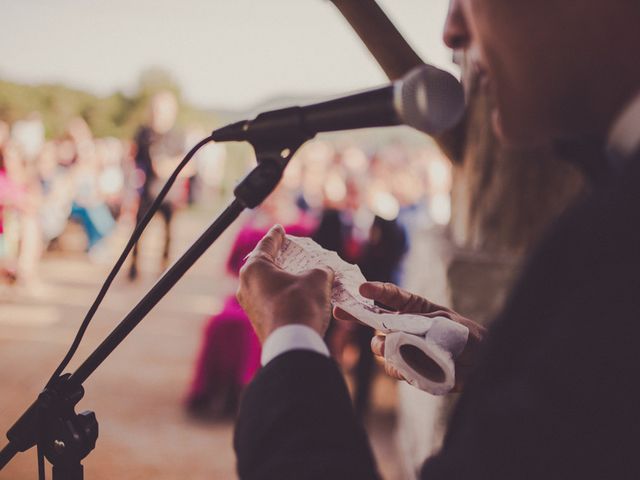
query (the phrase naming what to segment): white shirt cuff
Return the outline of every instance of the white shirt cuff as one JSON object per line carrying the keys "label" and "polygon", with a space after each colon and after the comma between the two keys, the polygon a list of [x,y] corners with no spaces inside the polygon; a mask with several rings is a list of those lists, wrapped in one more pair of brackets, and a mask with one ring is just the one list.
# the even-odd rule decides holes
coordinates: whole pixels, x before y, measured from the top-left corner
{"label": "white shirt cuff", "polygon": [[296,324],[290,324],[276,329],[269,335],[262,346],[261,363],[264,366],[277,356],[292,350],[307,350],[316,352],[325,356],[329,357],[329,352],[327,347],[320,335],[314,330],[306,325]]}

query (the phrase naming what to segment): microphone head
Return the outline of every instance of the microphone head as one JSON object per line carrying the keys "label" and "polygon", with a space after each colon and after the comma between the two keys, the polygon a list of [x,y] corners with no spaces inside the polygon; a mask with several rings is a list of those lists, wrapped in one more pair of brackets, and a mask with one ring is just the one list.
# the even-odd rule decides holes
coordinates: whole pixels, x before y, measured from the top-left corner
{"label": "microphone head", "polygon": [[394,85],[394,101],[396,110],[402,123],[429,134],[439,134],[455,126],[461,120],[465,107],[465,103],[463,87],[453,75],[430,65],[425,64],[412,70]]}

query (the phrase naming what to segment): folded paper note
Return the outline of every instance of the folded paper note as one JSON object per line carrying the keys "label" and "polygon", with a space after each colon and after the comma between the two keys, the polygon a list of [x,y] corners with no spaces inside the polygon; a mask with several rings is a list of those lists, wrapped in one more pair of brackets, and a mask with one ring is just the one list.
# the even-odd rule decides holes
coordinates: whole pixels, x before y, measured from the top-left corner
{"label": "folded paper note", "polygon": [[433,317],[414,314],[400,314],[376,306],[373,301],[360,295],[359,288],[366,280],[357,266],[345,262],[334,252],[326,250],[310,239],[287,235],[275,260],[276,264],[286,271],[297,274],[319,267],[329,267],[334,273],[331,303],[352,315],[363,323],[388,335],[385,342],[385,361],[395,367],[409,383],[432,394],[439,395],[449,392],[455,386],[455,365],[454,360],[463,350],[468,338],[468,328],[443,316]]}

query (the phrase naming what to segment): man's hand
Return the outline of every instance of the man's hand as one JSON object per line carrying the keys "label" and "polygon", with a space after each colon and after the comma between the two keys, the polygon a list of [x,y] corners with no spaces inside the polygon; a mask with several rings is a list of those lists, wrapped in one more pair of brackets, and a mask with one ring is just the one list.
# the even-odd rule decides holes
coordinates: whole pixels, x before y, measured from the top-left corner
{"label": "man's hand", "polygon": [[283,242],[285,233],[281,225],[276,225],[266,234],[253,251],[240,271],[240,284],[237,294],[237,298],[250,319],[261,342],[264,342],[271,332],[282,325],[299,324],[309,326],[323,337],[330,322],[330,299],[334,273],[328,269],[314,269],[300,275],[289,274],[273,263]]}
{"label": "man's hand", "polygon": [[[469,329],[469,336],[464,351],[455,359],[456,365],[456,384],[454,391],[460,390],[467,376],[474,366],[478,350],[486,331],[484,327],[464,317],[450,309],[433,303],[424,298],[406,291],[390,283],[368,282],[360,285],[360,294],[367,298],[371,299],[386,307],[401,313],[419,314],[428,317],[442,316],[465,326]],[[374,354],[384,358],[385,336],[377,335],[372,338],[371,347]],[[335,319],[356,321],[358,320],[337,306],[333,312]],[[385,364],[385,370],[389,375],[398,379],[405,380],[395,368]]]}

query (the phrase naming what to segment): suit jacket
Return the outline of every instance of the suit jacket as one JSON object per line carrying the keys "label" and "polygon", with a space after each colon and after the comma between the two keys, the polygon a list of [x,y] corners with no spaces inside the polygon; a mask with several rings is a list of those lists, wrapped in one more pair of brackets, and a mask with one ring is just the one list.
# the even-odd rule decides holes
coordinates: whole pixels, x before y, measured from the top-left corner
{"label": "suit jacket", "polygon": [[276,357],[259,372],[244,393],[236,426],[234,445],[238,461],[237,466],[240,477],[244,479],[284,480],[291,479],[376,479],[377,475],[374,461],[364,430],[355,418],[349,395],[341,373],[334,362],[320,354],[308,351],[291,351]]}
{"label": "suit jacket", "polygon": [[[490,329],[477,370],[468,381],[456,407],[441,452],[424,465],[421,476],[424,480],[483,479],[640,479],[640,385],[640,230],[640,158],[636,158],[604,185],[598,187],[556,223],[528,261],[504,309]],[[271,361],[248,388],[240,412],[236,438],[239,473],[244,478],[371,478],[376,474],[363,431],[354,420],[346,389],[332,361],[310,352],[288,352]]]}

